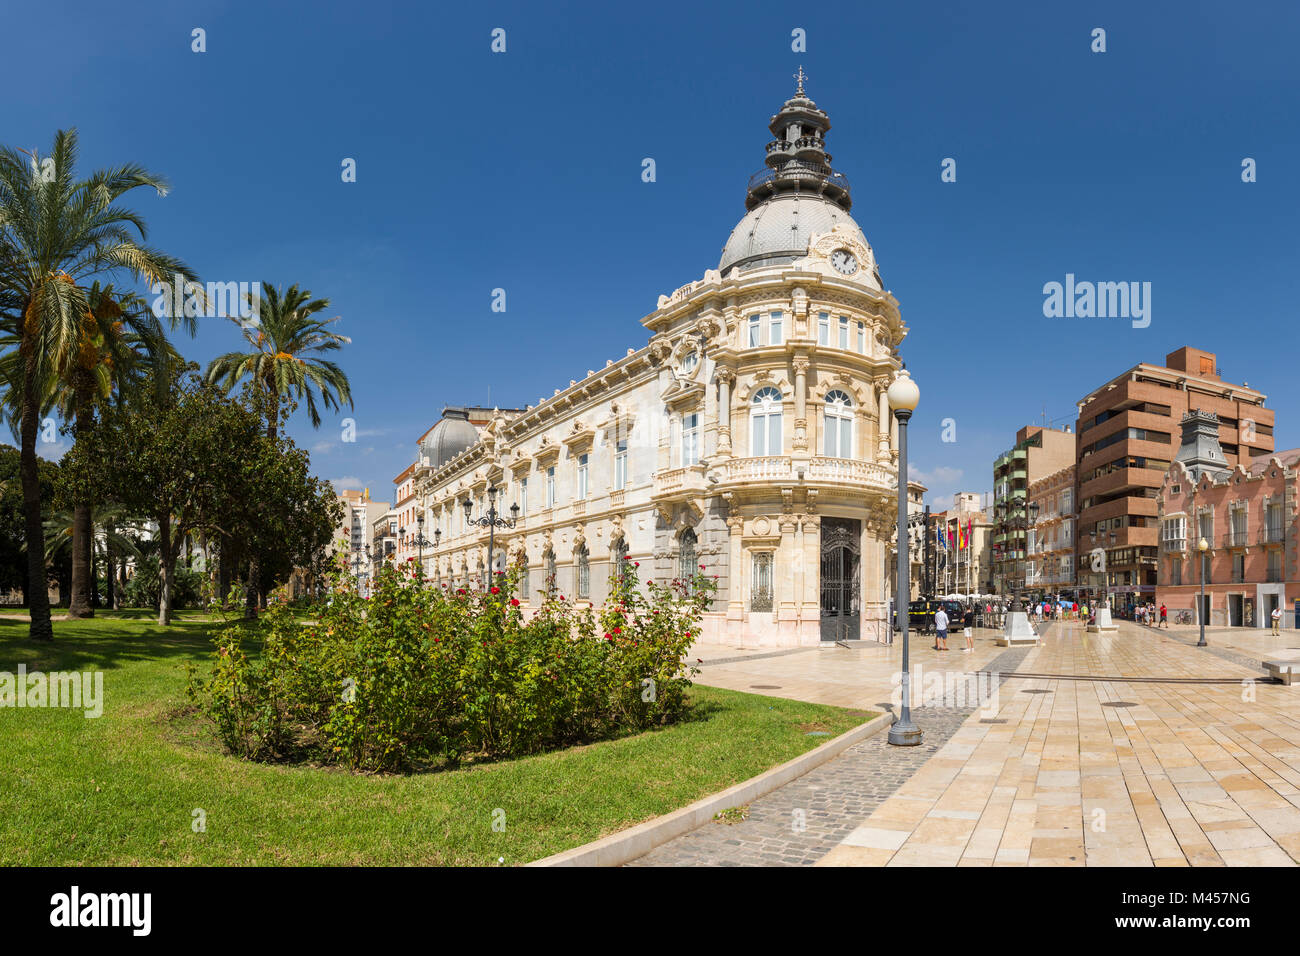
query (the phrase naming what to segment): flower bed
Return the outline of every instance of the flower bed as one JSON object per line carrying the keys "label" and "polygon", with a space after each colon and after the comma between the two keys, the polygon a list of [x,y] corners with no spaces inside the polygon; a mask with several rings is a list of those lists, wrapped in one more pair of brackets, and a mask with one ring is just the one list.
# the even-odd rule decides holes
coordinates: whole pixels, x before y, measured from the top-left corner
{"label": "flower bed", "polygon": [[[350,587],[338,591],[313,625],[298,623],[284,608],[272,608],[257,626],[234,625],[220,632],[211,676],[190,675],[189,694],[231,752],[253,760],[307,759],[367,771],[395,771],[469,757],[497,758],[538,752],[670,723],[683,717],[693,669],[682,663],[717,586],[703,575],[667,586],[640,582],[632,565],[611,582],[611,599],[603,610],[578,609],[562,598],[552,598],[526,620],[515,598],[517,572],[499,573],[489,590],[434,587],[410,565],[382,568],[367,599]],[[251,643],[261,652],[250,657],[245,648]]]}

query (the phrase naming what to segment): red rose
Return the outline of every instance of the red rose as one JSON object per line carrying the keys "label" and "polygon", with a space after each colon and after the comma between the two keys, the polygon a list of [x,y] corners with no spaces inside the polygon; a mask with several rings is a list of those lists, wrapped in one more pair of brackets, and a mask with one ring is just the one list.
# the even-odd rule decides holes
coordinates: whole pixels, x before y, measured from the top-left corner
{"label": "red rose", "polygon": [[494,586],[490,589],[492,594],[498,594],[499,592],[499,588]]}
{"label": "red rose", "polygon": [[521,604],[517,599],[512,598],[510,602],[511,606],[517,607]]}
{"label": "red rose", "polygon": [[619,627],[615,627],[613,630],[614,635],[615,634],[621,634],[621,630]]}

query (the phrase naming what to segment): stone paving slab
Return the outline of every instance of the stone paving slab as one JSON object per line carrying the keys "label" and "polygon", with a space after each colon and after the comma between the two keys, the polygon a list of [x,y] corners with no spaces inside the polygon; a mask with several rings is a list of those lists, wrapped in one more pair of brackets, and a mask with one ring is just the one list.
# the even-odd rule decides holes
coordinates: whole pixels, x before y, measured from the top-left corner
{"label": "stone paving slab", "polygon": [[[967,721],[940,750],[837,847],[819,861],[821,865],[1043,865],[1051,866],[1286,865],[1300,860],[1300,699],[1288,688],[1260,680],[1256,659],[1224,649],[1208,654],[1177,638],[1122,621],[1116,634],[1094,635],[1068,623],[1055,630],[1028,657],[1000,694],[999,724]],[[953,807],[979,813],[978,819],[952,817]]]}
{"label": "stone paving slab", "polygon": [[[833,760],[750,804],[748,818],[736,824],[711,823],[661,846],[627,865],[636,866],[800,866],[814,864],[844,840],[914,773],[942,749],[959,728],[976,713],[976,707],[913,707],[913,721],[924,730],[923,744],[914,748],[889,746],[885,732],[855,746]],[[1010,673],[1031,649],[1018,648],[1001,652],[985,663],[989,672]],[[969,812],[956,807],[957,819]]]}

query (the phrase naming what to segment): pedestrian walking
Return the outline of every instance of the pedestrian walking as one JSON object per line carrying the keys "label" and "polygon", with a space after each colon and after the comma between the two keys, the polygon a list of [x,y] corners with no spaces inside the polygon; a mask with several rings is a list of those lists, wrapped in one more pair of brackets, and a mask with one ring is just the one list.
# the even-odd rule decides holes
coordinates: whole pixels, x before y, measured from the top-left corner
{"label": "pedestrian walking", "polygon": [[972,652],[974,648],[973,640],[974,612],[973,608],[968,606],[966,610],[963,618],[965,645],[963,652]]}
{"label": "pedestrian walking", "polygon": [[947,651],[947,631],[949,623],[949,619],[941,604],[934,617],[934,622],[936,630],[936,643],[933,649]]}
{"label": "pedestrian walking", "polygon": [[1160,622],[1161,626],[1167,628],[1168,626],[1168,609],[1164,602],[1162,602],[1160,608]]}
{"label": "pedestrian walking", "polygon": [[1282,615],[1280,605],[1275,607],[1271,613],[1272,633],[1274,635],[1280,636],[1280,626]]}

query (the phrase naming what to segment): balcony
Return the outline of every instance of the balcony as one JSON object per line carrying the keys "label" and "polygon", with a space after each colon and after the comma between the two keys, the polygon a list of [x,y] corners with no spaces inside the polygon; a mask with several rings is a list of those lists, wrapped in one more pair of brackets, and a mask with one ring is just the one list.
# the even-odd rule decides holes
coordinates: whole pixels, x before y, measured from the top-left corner
{"label": "balcony", "polygon": [[1279,545],[1285,543],[1285,530],[1283,526],[1277,525],[1276,526],[1270,525],[1259,529],[1259,543],[1266,545]]}
{"label": "balcony", "polygon": [[711,470],[718,483],[713,487],[714,491],[726,490],[730,486],[756,482],[791,484],[799,483],[817,486],[870,486],[882,491],[896,491],[896,471],[890,467],[874,462],[851,459],[816,457],[797,466],[790,456],[764,456],[749,458],[732,458],[721,461]]}
{"label": "balcony", "polygon": [[695,496],[706,494],[708,484],[704,472],[704,466],[699,464],[655,473],[654,478],[654,497],[659,498],[667,498],[671,499]]}
{"label": "balcony", "polygon": [[1223,537],[1223,547],[1228,548],[1245,548],[1248,544],[1248,533],[1244,530],[1236,530],[1225,533]]}

